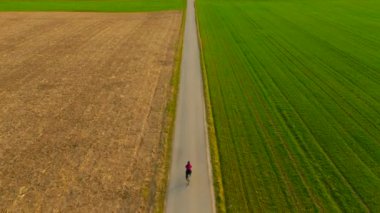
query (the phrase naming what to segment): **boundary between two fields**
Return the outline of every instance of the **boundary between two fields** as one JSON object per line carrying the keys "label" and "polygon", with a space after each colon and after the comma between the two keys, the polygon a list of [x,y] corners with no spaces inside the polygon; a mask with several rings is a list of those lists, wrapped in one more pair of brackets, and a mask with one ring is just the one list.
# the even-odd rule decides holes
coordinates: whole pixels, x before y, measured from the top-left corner
{"label": "boundary between two fields", "polygon": [[200,57],[202,73],[204,90],[204,95],[206,111],[206,117],[209,143],[208,145],[211,159],[213,178],[213,183],[215,196],[216,208],[217,212],[226,212],[224,192],[220,164],[218,147],[217,140],[214,123],[214,119],[211,104],[210,93],[208,83],[207,73],[206,68],[204,56],[202,42],[200,34],[200,25],[199,20],[197,14],[197,5],[195,0],[194,4],[196,21],[198,42],[199,44]]}

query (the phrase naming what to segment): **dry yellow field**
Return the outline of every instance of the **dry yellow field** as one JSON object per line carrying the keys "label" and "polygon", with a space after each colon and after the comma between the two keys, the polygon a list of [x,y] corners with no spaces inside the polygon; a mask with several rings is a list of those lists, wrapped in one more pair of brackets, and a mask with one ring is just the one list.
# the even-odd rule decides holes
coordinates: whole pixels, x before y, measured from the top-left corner
{"label": "dry yellow field", "polygon": [[0,13],[0,210],[21,211],[36,211],[50,212],[54,211],[99,212],[133,212],[150,211],[154,201],[156,183],[154,177],[162,166],[163,142],[162,138],[165,116],[165,108],[171,92],[170,80],[174,66],[174,58],[179,35],[182,16],[180,12],[128,13],[111,14],[103,13],[35,13]]}

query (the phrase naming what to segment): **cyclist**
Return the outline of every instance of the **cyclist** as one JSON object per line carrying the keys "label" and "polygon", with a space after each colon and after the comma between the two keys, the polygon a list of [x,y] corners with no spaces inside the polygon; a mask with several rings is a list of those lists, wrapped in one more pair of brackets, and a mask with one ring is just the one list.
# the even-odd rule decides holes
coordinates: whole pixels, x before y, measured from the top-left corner
{"label": "cyclist", "polygon": [[192,166],[190,162],[191,161],[188,161],[185,167],[186,169],[186,179],[189,183],[189,177],[191,176],[192,172]]}

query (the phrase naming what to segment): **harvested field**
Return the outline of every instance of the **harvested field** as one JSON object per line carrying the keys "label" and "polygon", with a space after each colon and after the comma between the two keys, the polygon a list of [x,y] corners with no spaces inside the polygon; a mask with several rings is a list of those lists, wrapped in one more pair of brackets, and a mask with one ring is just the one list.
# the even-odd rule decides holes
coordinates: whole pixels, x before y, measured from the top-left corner
{"label": "harvested field", "polygon": [[156,13],[111,14],[103,13],[0,13],[0,210],[27,211],[36,210],[50,213],[54,210],[86,212],[90,211],[109,212],[121,211],[128,212],[149,211],[155,195],[155,183],[153,178],[162,164],[163,143],[162,138],[166,104],[170,94],[171,85],[170,80],[174,63],[174,58],[181,22],[181,12],[158,12]]}

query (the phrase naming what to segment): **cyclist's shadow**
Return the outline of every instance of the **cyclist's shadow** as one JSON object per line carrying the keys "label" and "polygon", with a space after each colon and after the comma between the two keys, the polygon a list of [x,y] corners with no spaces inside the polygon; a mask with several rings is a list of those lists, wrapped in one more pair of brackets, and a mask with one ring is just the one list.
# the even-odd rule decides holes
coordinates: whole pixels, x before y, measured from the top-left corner
{"label": "cyclist's shadow", "polygon": [[185,180],[187,179],[182,178],[181,179],[177,179],[174,185],[173,185],[169,187],[169,191],[173,192],[175,191],[179,191],[177,192],[185,190],[189,185],[187,181]]}

